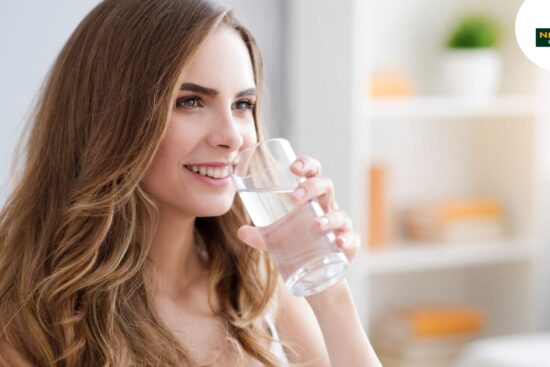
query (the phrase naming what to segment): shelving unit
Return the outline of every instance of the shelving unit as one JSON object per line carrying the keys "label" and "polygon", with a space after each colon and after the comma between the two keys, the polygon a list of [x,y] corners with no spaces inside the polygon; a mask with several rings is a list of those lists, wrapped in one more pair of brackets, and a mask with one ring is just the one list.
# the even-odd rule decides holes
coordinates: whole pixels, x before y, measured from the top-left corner
{"label": "shelving unit", "polygon": [[529,118],[534,116],[535,110],[535,97],[531,95],[510,95],[500,96],[487,100],[479,100],[435,95],[437,96],[424,96],[409,98],[401,98],[372,100],[366,103],[361,118],[367,120],[371,119],[378,120],[409,119],[430,119],[441,118],[454,119],[477,118]]}
{"label": "shelving unit", "polygon": [[[389,171],[388,197],[392,216],[391,241],[381,250],[368,251],[366,243],[354,262],[348,278],[365,328],[383,312],[395,305],[446,303],[457,303],[475,307],[483,311],[487,318],[486,335],[528,332],[539,328],[546,312],[541,303],[547,284],[543,281],[544,253],[550,253],[546,220],[550,198],[550,155],[544,151],[550,146],[550,115],[545,101],[550,97],[550,74],[529,63],[516,45],[513,23],[522,0],[512,0],[495,7],[494,1],[484,0],[475,1],[399,0],[384,3],[374,0],[349,0],[338,2],[303,0],[288,3],[288,96],[292,130],[291,140],[300,154],[307,154],[321,160],[324,174],[333,179],[338,203],[350,214],[356,231],[366,240],[367,226],[368,186],[366,171],[371,163],[383,164]],[[501,90],[494,98],[479,100],[445,95],[439,92],[434,76],[443,38],[457,16],[469,9],[485,11],[497,18],[503,31],[501,44],[504,66]],[[401,209],[420,201],[431,199],[475,196],[494,198],[504,205],[508,232],[505,240],[488,243],[449,244],[443,243],[412,243],[401,236],[394,217]],[[416,94],[408,98],[372,99],[364,94],[370,74],[385,67],[407,72],[418,88]]]}
{"label": "shelving unit", "polygon": [[526,243],[532,242],[525,239],[481,243],[470,243],[466,245],[461,243],[452,245],[444,243],[409,243],[393,244],[392,249],[367,252],[361,253],[356,260],[359,271],[365,276],[376,275],[408,273],[430,270],[442,270],[454,268],[465,268],[475,266],[506,264],[519,264],[530,261],[533,255],[530,251],[525,251]]}

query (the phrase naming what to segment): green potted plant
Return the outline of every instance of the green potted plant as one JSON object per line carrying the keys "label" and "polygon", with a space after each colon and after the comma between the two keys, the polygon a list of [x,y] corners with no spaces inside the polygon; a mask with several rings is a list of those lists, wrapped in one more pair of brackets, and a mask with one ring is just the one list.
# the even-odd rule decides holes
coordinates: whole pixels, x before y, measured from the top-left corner
{"label": "green potted plant", "polygon": [[499,34],[496,24],[487,16],[470,14],[462,17],[449,34],[446,43],[446,49],[443,55],[442,64],[442,77],[445,91],[452,94],[473,97],[491,96],[495,94],[500,83],[502,64],[500,55],[496,48],[498,42]]}

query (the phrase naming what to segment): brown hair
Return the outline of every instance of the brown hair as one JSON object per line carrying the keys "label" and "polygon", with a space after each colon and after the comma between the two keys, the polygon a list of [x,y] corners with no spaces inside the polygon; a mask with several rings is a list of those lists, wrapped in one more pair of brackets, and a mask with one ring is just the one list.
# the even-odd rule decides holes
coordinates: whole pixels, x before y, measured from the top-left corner
{"label": "brown hair", "polygon": [[[254,114],[258,138],[262,139],[259,116],[263,79],[261,58],[253,36],[235,20],[230,11],[204,0],[106,0],[93,9],[79,25],[66,43],[49,74],[36,107],[24,146],[24,167],[0,216],[0,340],[38,366],[167,366],[196,365],[187,349],[179,343],[157,315],[151,298],[150,265],[147,256],[157,222],[158,211],[154,202],[139,185],[161,142],[176,95],[180,73],[204,39],[221,24],[229,25],[241,35],[251,56],[258,93]],[[277,359],[260,342],[267,334],[261,321],[277,287],[277,274],[269,258],[239,241],[235,233],[240,225],[250,222],[237,196],[229,212],[219,217],[196,218],[196,230],[204,240],[209,256],[209,288],[221,301],[215,312],[227,320],[229,334],[241,349],[268,366],[277,366]]]}

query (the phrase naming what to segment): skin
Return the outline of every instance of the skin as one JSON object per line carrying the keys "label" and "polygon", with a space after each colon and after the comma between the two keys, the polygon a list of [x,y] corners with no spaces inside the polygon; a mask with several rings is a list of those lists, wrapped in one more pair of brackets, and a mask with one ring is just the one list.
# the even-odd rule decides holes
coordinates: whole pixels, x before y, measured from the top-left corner
{"label": "skin", "polygon": [[[199,85],[217,91],[211,94],[188,90],[179,90],[169,121],[169,125],[158,152],[142,183],[144,189],[153,196],[159,207],[159,224],[149,256],[155,265],[157,289],[154,301],[160,316],[164,322],[200,363],[212,363],[218,365],[236,365],[238,356],[226,338],[225,323],[212,312],[208,303],[208,275],[193,245],[193,225],[197,217],[222,215],[230,209],[236,193],[234,186],[212,187],[198,180],[183,168],[184,164],[220,161],[229,162],[242,150],[257,141],[251,107],[255,101],[255,96],[250,94],[255,87],[253,69],[246,46],[235,31],[222,25],[202,45],[193,58],[188,68],[182,72],[180,85]],[[381,366],[373,351],[360,323],[347,282],[344,280],[319,294],[305,298],[292,297],[280,286],[280,315],[276,323],[281,339],[291,344],[300,355],[289,354],[290,362],[313,362],[312,366]],[[337,244],[351,261],[360,247],[360,238],[353,230],[349,216],[336,205],[332,180],[321,175],[321,163],[308,156],[299,156],[291,170],[297,175],[307,177],[295,191],[297,204],[316,197],[326,213],[328,224],[324,227],[317,223],[319,231],[334,231],[337,236]],[[267,248],[257,228],[245,225],[238,229],[237,236],[246,244],[259,249]],[[247,355],[246,366],[262,366],[257,360]]]}

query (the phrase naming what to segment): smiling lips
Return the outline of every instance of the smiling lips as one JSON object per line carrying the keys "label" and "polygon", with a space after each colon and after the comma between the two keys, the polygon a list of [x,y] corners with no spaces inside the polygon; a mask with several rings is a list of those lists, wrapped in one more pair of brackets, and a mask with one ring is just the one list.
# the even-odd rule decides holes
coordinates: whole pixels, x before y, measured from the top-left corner
{"label": "smiling lips", "polygon": [[231,171],[230,166],[226,164],[222,166],[212,166],[190,165],[183,166],[190,171],[201,175],[215,179],[223,179],[229,177]]}

